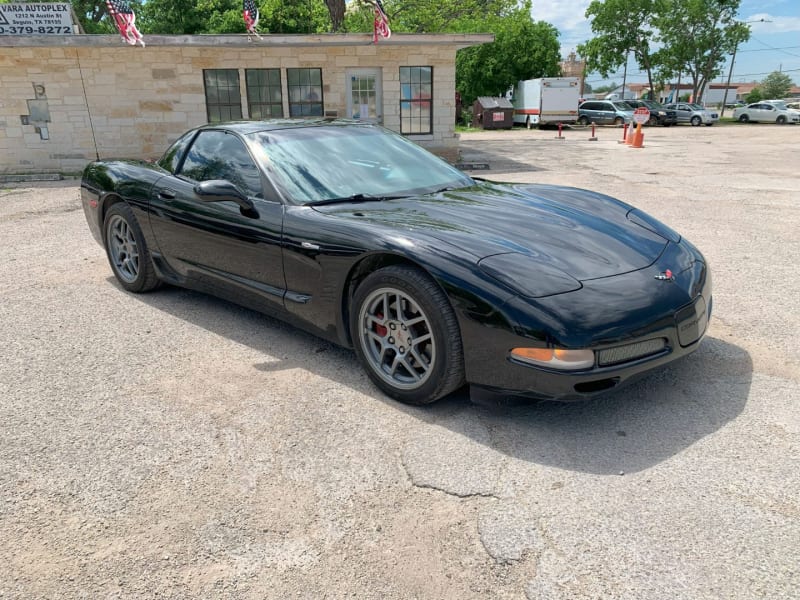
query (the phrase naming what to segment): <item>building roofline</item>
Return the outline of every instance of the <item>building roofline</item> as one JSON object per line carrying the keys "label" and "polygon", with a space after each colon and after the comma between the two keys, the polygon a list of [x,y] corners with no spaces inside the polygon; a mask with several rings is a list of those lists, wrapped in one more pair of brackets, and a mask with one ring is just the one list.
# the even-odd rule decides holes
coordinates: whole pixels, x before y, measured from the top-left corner
{"label": "building roofline", "polygon": [[[373,34],[348,34],[287,35],[265,34],[260,39],[246,34],[206,35],[144,35],[144,41],[148,47],[235,47],[246,48],[358,46],[373,45]],[[79,47],[123,47],[120,36],[116,35],[80,35],[0,36],[0,47],[56,47],[60,46]],[[494,34],[486,33],[456,34],[415,34],[393,33],[389,39],[381,39],[377,46],[403,46],[444,45],[462,48],[494,42]]]}

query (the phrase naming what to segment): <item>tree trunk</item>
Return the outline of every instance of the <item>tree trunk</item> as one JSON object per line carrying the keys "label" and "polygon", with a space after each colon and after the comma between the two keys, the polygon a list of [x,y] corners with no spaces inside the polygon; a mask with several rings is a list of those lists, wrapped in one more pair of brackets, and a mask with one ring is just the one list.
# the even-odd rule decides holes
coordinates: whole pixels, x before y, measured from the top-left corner
{"label": "tree trunk", "polygon": [[329,11],[332,25],[332,31],[335,33],[340,29],[344,21],[345,7],[345,0],[325,0],[325,3]]}

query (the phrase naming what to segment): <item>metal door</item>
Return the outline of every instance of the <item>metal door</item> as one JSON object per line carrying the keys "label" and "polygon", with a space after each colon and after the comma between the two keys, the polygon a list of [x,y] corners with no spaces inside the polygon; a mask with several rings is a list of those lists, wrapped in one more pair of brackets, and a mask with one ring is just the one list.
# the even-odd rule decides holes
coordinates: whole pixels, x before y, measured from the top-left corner
{"label": "metal door", "polygon": [[346,73],[347,83],[347,118],[378,123],[383,123],[382,87],[381,82],[381,69],[375,68],[367,69],[348,69]]}

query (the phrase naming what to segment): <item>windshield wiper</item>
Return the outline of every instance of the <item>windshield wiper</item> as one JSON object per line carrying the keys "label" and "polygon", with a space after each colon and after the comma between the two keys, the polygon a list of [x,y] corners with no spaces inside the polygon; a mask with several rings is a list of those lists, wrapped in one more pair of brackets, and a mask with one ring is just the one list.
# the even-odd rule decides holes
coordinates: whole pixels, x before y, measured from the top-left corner
{"label": "windshield wiper", "polygon": [[400,195],[390,196],[376,196],[358,193],[347,197],[323,199],[306,203],[305,206],[317,206],[340,203],[353,203],[381,201],[406,198],[407,196]]}

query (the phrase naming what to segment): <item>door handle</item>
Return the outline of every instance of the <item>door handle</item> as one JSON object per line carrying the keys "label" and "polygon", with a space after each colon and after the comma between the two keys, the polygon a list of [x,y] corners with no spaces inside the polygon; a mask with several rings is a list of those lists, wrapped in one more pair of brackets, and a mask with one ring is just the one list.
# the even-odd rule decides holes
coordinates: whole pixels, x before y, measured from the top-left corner
{"label": "door handle", "polygon": [[159,198],[168,201],[175,199],[177,193],[173,190],[169,189],[161,189],[158,193]]}

